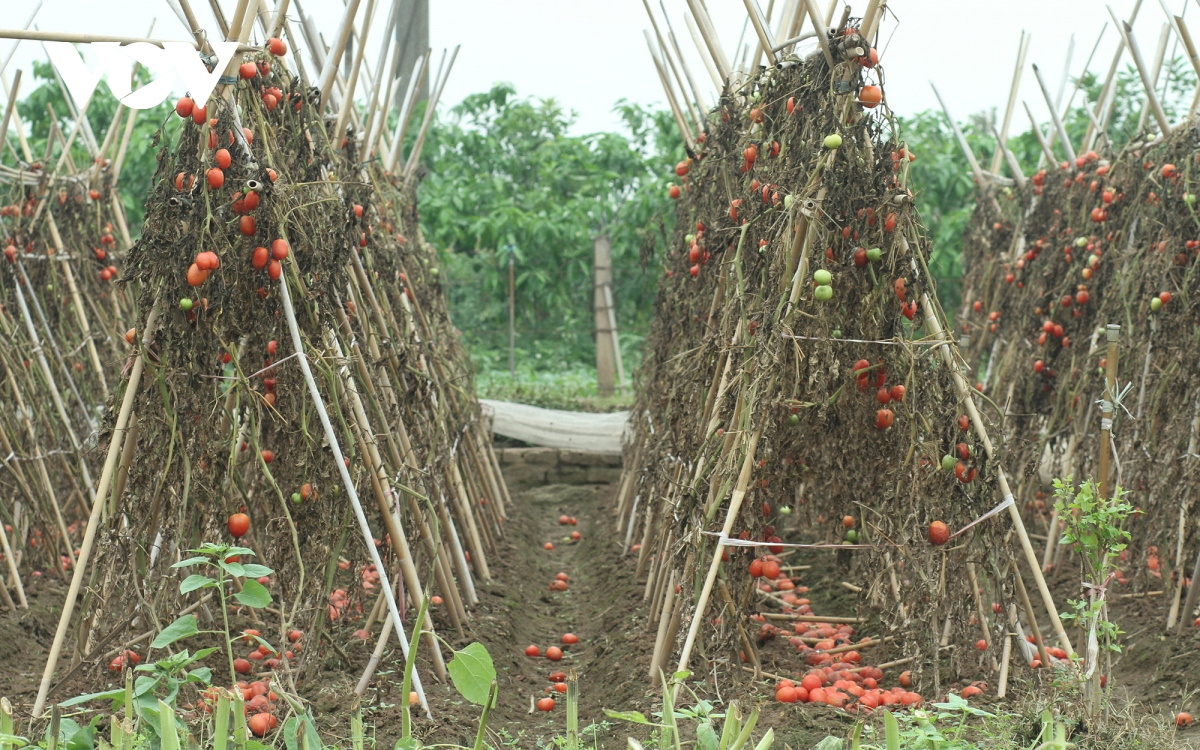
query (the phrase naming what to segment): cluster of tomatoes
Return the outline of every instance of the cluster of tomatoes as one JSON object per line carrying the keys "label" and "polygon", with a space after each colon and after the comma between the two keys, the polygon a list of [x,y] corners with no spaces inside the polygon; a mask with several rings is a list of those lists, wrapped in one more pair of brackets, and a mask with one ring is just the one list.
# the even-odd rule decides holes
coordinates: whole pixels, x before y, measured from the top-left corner
{"label": "cluster of tomatoes", "polygon": [[852,367],[858,390],[866,394],[872,387],[876,388],[876,399],[880,407],[876,412],[875,427],[880,430],[888,430],[894,422],[895,413],[887,406],[893,402],[899,403],[904,401],[906,394],[906,386],[898,384],[891,387],[886,386],[886,371],[881,361],[874,365],[865,359],[859,359]]}
{"label": "cluster of tomatoes", "polygon": [[[243,630],[241,640],[248,643],[257,643],[256,647],[248,653],[245,658],[234,659],[234,670],[239,674],[249,674],[252,669],[252,662],[262,662],[262,666],[269,670],[275,669],[279,663],[280,652],[262,640],[260,632],[254,629]],[[295,658],[294,651],[302,650],[302,641],[303,633],[298,630],[291,630],[287,635],[292,648],[282,653],[290,660]]]}
{"label": "cluster of tomatoes", "polygon": [[[579,643],[579,637],[573,633],[566,633],[561,636],[563,647],[555,646],[546,647],[544,653],[538,645],[531,645],[525,648],[525,655],[530,658],[538,658],[543,657],[554,662],[560,661],[564,656],[564,649]],[[554,693],[567,693],[566,676],[562,671],[557,670],[550,673],[548,677],[551,684],[543,691],[549,695],[538,700],[536,705],[539,710],[547,712],[553,710],[556,705],[556,700],[550,696]]]}

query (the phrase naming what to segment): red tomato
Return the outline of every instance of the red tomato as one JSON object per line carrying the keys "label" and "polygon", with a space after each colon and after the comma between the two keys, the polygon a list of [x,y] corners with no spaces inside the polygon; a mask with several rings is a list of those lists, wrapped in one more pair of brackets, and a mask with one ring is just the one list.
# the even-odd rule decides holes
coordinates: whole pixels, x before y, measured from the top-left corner
{"label": "red tomato", "polygon": [[[949,530],[945,523],[938,521],[934,521],[929,525],[928,535],[929,541],[933,544],[939,546],[944,545],[949,539]],[[906,671],[900,678],[901,684],[907,687],[910,683],[905,681],[905,675],[910,674]]]}
{"label": "red tomato", "polygon": [[242,79],[252,79],[257,75],[258,69],[254,62],[245,62],[239,66],[239,74]]}
{"label": "red tomato", "polygon": [[245,535],[248,531],[250,527],[250,520],[247,514],[241,513],[235,513],[229,517],[227,525],[229,531],[235,538],[239,538]]}
{"label": "red tomato", "polygon": [[287,54],[287,47],[286,43],[276,37],[273,37],[268,40],[267,47],[271,54],[277,57],[281,57]]}
{"label": "red tomato", "polygon": [[224,184],[224,175],[222,170],[218,168],[211,168],[206,173],[206,178],[210,189],[220,189]]}
{"label": "red tomato", "polygon": [[536,705],[537,705],[538,710],[545,712],[551,711],[555,708],[556,704],[553,698],[545,697],[538,700]]}
{"label": "red tomato", "polygon": [[216,164],[222,169],[228,169],[231,164],[231,155],[227,149],[222,148],[215,152],[214,157]]}
{"label": "red tomato", "polygon": [[269,260],[269,251],[264,247],[256,247],[252,254],[252,266],[257,270],[261,270],[266,267]]}
{"label": "red tomato", "polygon": [[558,661],[562,659],[563,653],[560,647],[552,646],[546,649],[545,657],[552,661]]}
{"label": "red tomato", "polygon": [[541,655],[539,647],[535,645],[531,645],[525,648],[525,654],[527,657],[534,658],[538,657]]}

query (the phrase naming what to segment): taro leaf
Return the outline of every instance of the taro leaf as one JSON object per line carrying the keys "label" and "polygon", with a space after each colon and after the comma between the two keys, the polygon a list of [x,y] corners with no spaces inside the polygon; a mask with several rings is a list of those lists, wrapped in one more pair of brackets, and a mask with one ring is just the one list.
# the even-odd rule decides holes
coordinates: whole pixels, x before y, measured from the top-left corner
{"label": "taro leaf", "polygon": [[214,580],[202,575],[194,574],[188,576],[180,585],[180,594],[186,594],[198,589],[214,587],[218,584]]}
{"label": "taro leaf", "polygon": [[702,721],[697,724],[696,731],[698,747],[702,750],[716,750],[719,744],[719,738],[712,725],[709,721]]}
{"label": "taro leaf", "polygon": [[79,695],[61,702],[58,705],[63,708],[71,707],[94,700],[110,699],[123,699],[124,695],[124,687],[100,692]]}
{"label": "taro leaf", "polygon": [[249,579],[243,582],[243,589],[235,594],[235,598],[244,605],[254,608],[263,608],[269,605],[272,601],[271,596],[266,588],[253,579]]}
{"label": "taro leaf", "polygon": [[196,618],[190,614],[182,616],[158,634],[151,644],[151,648],[162,649],[177,641],[194,635],[199,632],[196,622]]}
{"label": "taro leaf", "polygon": [[180,568],[187,567],[201,563],[208,562],[209,558],[205,556],[196,556],[182,560],[169,567],[174,568]]}
{"label": "taro leaf", "polygon": [[482,644],[475,641],[460,651],[455,651],[455,657],[447,666],[454,685],[460,694],[470,702],[479,705],[486,705],[491,689],[491,684],[496,678],[496,673],[491,656]]}

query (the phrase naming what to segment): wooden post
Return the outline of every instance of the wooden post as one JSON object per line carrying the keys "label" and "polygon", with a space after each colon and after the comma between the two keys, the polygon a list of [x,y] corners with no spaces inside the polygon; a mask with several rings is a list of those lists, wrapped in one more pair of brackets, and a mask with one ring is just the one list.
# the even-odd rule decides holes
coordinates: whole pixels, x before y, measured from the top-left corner
{"label": "wooden post", "polygon": [[1120,325],[1108,324],[1106,328],[1107,344],[1106,381],[1105,391],[1101,403],[1101,428],[1098,484],[1100,498],[1108,497],[1108,480],[1111,451],[1111,427],[1117,393],[1116,381]]}
{"label": "wooden post", "polygon": [[608,301],[605,293],[612,283],[612,266],[611,245],[608,235],[601,234],[594,238],[594,307],[596,364],[598,389],[600,396],[604,397],[613,395],[615,391],[615,372],[614,341],[616,332],[610,326]]}

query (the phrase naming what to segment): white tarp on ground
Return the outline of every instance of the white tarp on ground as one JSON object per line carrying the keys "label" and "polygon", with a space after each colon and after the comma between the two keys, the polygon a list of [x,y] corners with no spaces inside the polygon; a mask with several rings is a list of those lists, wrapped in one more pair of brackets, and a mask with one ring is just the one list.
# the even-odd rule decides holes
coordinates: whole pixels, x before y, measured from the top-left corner
{"label": "white tarp on ground", "polygon": [[593,413],[556,410],[509,402],[481,399],[484,416],[490,421],[493,433],[534,445],[602,454],[621,455],[623,438],[629,418],[629,412]]}

